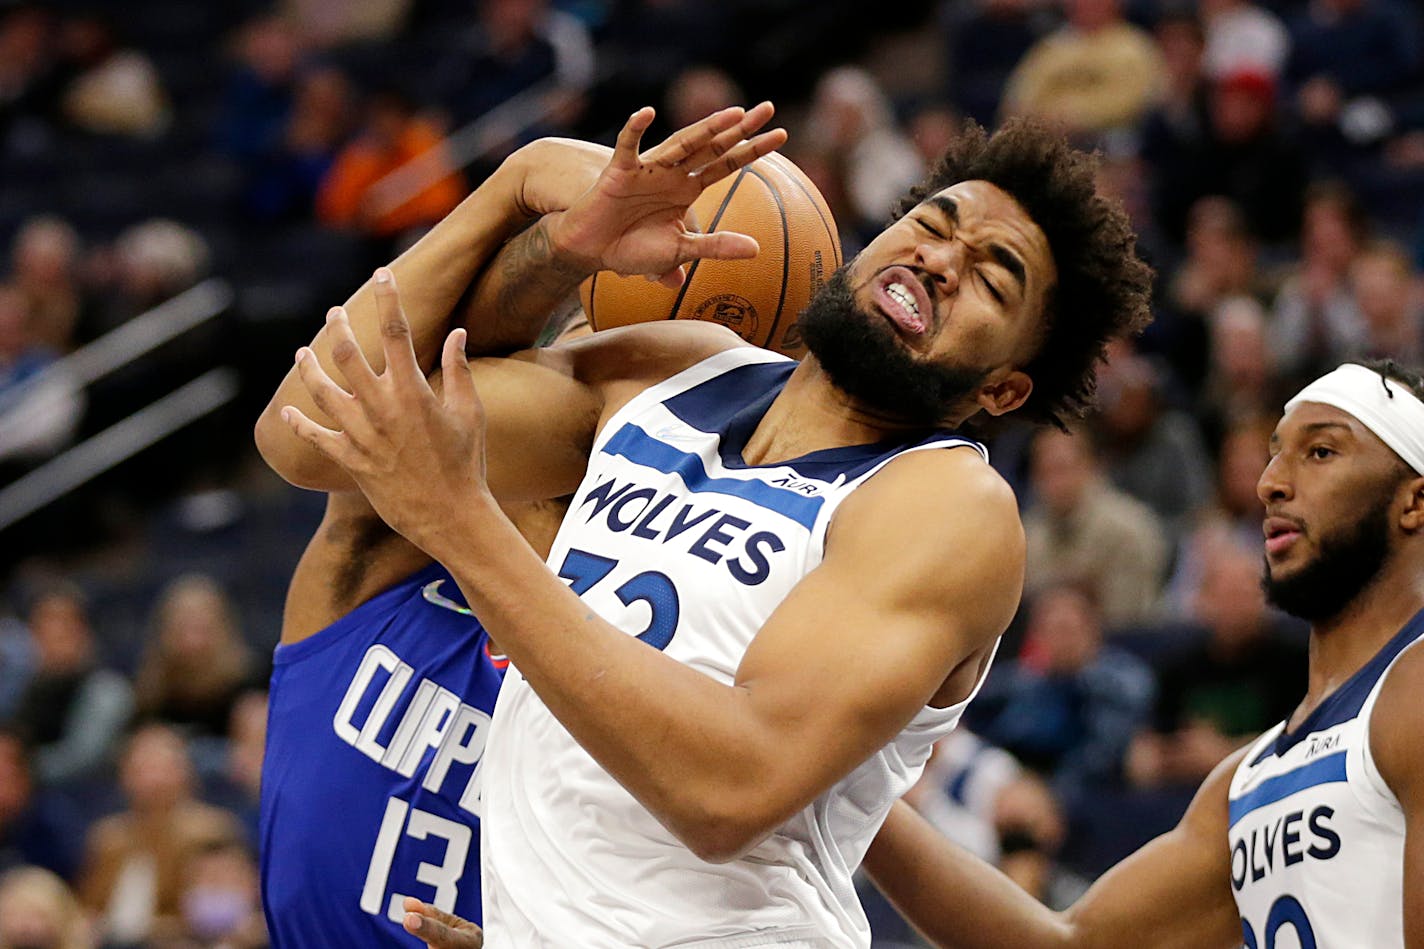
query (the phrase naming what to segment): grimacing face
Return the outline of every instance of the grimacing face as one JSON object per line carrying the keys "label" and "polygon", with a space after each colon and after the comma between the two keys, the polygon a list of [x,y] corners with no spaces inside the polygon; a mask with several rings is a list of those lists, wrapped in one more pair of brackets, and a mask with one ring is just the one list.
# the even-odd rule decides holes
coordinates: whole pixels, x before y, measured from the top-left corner
{"label": "grimacing face", "polygon": [[1042,230],[1007,192],[986,181],[962,181],[930,196],[877,236],[847,267],[848,281],[858,309],[881,319],[898,346],[916,361],[984,375],[977,402],[994,415],[1015,409],[1028,397],[1033,382],[1018,368],[1032,359],[1042,335],[1044,307],[1057,276],[1049,243]]}
{"label": "grimacing face", "polygon": [[1326,405],[1308,402],[1297,405],[1281,420],[1271,438],[1271,458],[1257,484],[1258,496],[1266,508],[1264,585],[1269,599],[1288,612],[1313,622],[1336,615],[1379,574],[1393,546],[1394,536],[1401,529],[1398,502],[1402,485],[1411,481],[1397,456],[1377,436],[1347,412]]}

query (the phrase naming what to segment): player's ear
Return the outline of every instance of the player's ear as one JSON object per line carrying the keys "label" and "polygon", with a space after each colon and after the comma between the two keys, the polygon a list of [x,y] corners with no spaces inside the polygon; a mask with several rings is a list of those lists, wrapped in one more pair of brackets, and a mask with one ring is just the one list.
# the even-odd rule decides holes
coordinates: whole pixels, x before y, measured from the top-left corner
{"label": "player's ear", "polygon": [[1403,490],[1408,492],[1404,509],[1400,516],[1400,526],[1408,533],[1414,533],[1424,529],[1424,477],[1417,477],[1406,481]]}
{"label": "player's ear", "polygon": [[990,380],[980,387],[976,400],[977,404],[990,416],[999,416],[1017,409],[1025,403],[1033,389],[1032,379],[1023,371],[1015,369],[1005,369],[1002,376],[996,379],[999,373],[991,373]]}

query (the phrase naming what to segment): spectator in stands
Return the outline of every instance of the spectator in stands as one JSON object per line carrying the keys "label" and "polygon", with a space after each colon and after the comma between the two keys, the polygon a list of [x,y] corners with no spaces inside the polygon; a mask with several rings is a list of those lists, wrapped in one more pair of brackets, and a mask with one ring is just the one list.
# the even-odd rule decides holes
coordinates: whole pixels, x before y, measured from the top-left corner
{"label": "spectator in stands", "polygon": [[[316,205],[319,220],[331,226],[353,229],[378,237],[392,238],[408,230],[434,224],[458,204],[467,191],[462,177],[450,164],[437,125],[417,114],[414,104],[401,94],[389,89],[372,97],[365,107],[366,123],[356,139],[339,153],[319,188]],[[373,187],[393,171],[434,150],[425,188],[415,187],[413,195],[390,197]]]}
{"label": "spectator in stands", "polygon": [[194,574],[175,579],[162,592],[157,603],[151,638],[136,677],[136,703],[140,719],[160,721],[180,728],[190,735],[225,736],[239,694],[260,679],[256,664],[238,626],[234,607],[224,590],[210,577]]}
{"label": "spectator in stands", "polygon": [[231,814],[196,800],[194,771],[179,733],[164,725],[145,725],[128,741],[120,766],[120,781],[129,809],[98,821],[89,831],[79,894],[88,911],[101,917],[108,940],[124,946],[140,943],[152,933],[168,932],[181,925],[185,873],[191,856],[216,843],[241,839],[241,831]]}
{"label": "spectator in stands", "polygon": [[1284,24],[1272,13],[1251,0],[1201,0],[1200,9],[1206,40],[1204,66],[1207,76],[1216,79],[1241,71],[1259,72],[1276,79],[1283,73],[1290,50],[1290,36]]}
{"label": "spectator in stands", "polygon": [[[1220,444],[1224,434],[1240,420],[1251,420],[1278,410],[1281,401],[1276,380],[1272,376],[1272,360],[1267,341],[1267,315],[1263,306],[1252,296],[1232,296],[1216,304],[1210,323],[1211,345],[1210,372],[1201,391],[1195,413],[1209,444]],[[1269,431],[1259,439],[1263,447]],[[1265,466],[1263,457],[1256,474]]]}
{"label": "spectator in stands", "polygon": [[1390,0],[1317,0],[1305,7],[1291,23],[1292,47],[1287,73],[1296,87],[1296,106],[1303,123],[1320,128],[1336,126],[1350,101],[1393,92],[1417,69],[1420,51],[1417,21]]}
{"label": "spectator in stands", "polygon": [[262,949],[269,944],[260,903],[258,869],[252,851],[240,842],[229,840],[215,840],[202,846],[188,857],[181,900],[181,935],[198,946],[228,949]]}
{"label": "spectator in stands", "polygon": [[1195,786],[1229,753],[1291,714],[1301,698],[1299,684],[1307,671],[1304,643],[1288,641],[1274,628],[1260,585],[1259,539],[1249,548],[1220,544],[1206,566],[1194,611],[1205,632],[1198,642],[1160,671],[1158,699],[1151,727],[1135,739],[1129,761],[1129,774],[1137,785],[1181,784]]}
{"label": "spectator in stands", "polygon": [[924,167],[930,168],[958,138],[963,124],[963,118],[955,109],[941,101],[929,100],[918,104],[910,114],[907,123],[908,134],[918,153]]}
{"label": "spectator in stands", "polygon": [[340,3],[332,3],[327,0],[282,0],[280,7],[285,17],[299,29],[302,35],[315,45],[325,47],[340,46],[353,43],[390,40],[396,35],[409,15],[414,0],[344,0]]}
{"label": "spectator in stands", "polygon": [[74,347],[76,329],[90,304],[78,276],[82,244],[77,232],[63,219],[51,214],[28,219],[16,234],[11,253],[11,281],[24,296],[30,312],[32,338],[56,352],[67,352]]}
{"label": "spectator in stands", "polygon": [[1351,265],[1350,284],[1356,305],[1363,319],[1366,339],[1357,356],[1391,358],[1408,365],[1417,365],[1424,361],[1424,314],[1421,310],[1420,283],[1409,255],[1402,247],[1391,241],[1376,241],[1366,246]]}
{"label": "spectator in stands", "polygon": [[1153,614],[1165,571],[1170,546],[1157,516],[1145,505],[1112,486],[1102,474],[1089,437],[1047,429],[1035,434],[1030,447],[1031,502],[1024,514],[1027,549],[1027,592],[1030,596],[1062,582],[1081,582],[1089,588],[1106,624],[1111,627],[1144,620]]}
{"label": "spectator in stands", "polygon": [[1150,34],[1123,19],[1119,0],[1066,0],[1067,25],[1032,46],[1009,78],[1002,107],[1010,115],[1027,114],[1062,123],[1070,132],[1091,134],[1135,126],[1162,95],[1163,62]]}
{"label": "spectator in stands", "polygon": [[70,802],[56,792],[35,787],[30,752],[22,737],[14,731],[0,728],[0,870],[26,865],[37,865],[71,882],[79,868],[84,827],[83,819]]}
{"label": "spectator in stands", "polygon": [[544,102],[554,116],[545,128],[566,128],[581,114],[583,96],[593,81],[596,67],[595,52],[588,30],[575,17],[553,7],[548,0],[478,0],[477,24],[468,41],[458,48],[442,71],[446,73],[443,103],[459,124],[469,123],[515,95],[546,82],[553,88]]}
{"label": "spectator in stands", "polygon": [[986,861],[995,864],[1034,897],[1050,902],[1053,896],[1052,857],[1064,840],[1065,824],[1059,801],[1046,783],[1007,752],[988,743],[963,725],[937,743],[920,781],[905,795],[905,800],[948,837]]}
{"label": "spectator in stands", "polygon": [[1165,371],[1140,355],[1122,354],[1113,359],[1099,374],[1100,412],[1095,421],[1103,468],[1115,486],[1150,507],[1174,540],[1186,519],[1210,498],[1210,475],[1206,448],[1196,421],[1184,412],[1169,405],[1164,392]]}
{"label": "spectator in stands", "polygon": [[1177,378],[1193,390],[1199,389],[1213,370],[1211,346],[1217,309],[1228,299],[1246,296],[1268,301],[1273,295],[1258,266],[1258,246],[1238,205],[1225,197],[1209,196],[1196,201],[1188,216],[1185,260],[1165,276],[1165,300],[1157,319],[1142,338],[1141,347],[1166,361]]}
{"label": "spectator in stands", "polygon": [[1038,590],[1029,605],[1026,636],[1021,657],[994,670],[967,713],[966,721],[976,734],[1004,749],[1046,778],[1070,810],[1095,788],[1120,782],[1124,758],[1133,735],[1146,723],[1153,704],[1155,685],[1151,671],[1139,658],[1103,643],[1102,621],[1089,589],[1061,582]]}
{"label": "spectator in stands", "polygon": [[258,846],[258,828],[261,768],[264,755],[268,704],[266,692],[253,689],[242,693],[234,704],[226,740],[221,742],[221,755],[217,774],[212,776],[205,798],[233,813],[242,824],[252,846]]}
{"label": "spectator in stands", "polygon": [[268,15],[249,22],[240,29],[234,47],[235,66],[222,97],[216,131],[217,145],[223,152],[244,161],[256,160],[268,154],[282,142],[292,106],[294,85],[302,51],[302,38],[293,25],[283,17]]}
{"label": "spectator in stands", "polygon": [[248,164],[248,178],[244,192],[244,205],[251,216],[260,221],[281,223],[310,220],[313,216],[315,199],[320,185],[349,134],[354,110],[352,89],[344,73],[333,66],[306,70],[297,81],[295,99],[278,141],[266,152],[253,158]]}
{"label": "spectator in stands", "polygon": [[33,322],[27,299],[20,289],[12,285],[0,285],[0,394],[38,373],[57,358],[57,352],[39,342],[31,330]]}
{"label": "spectator in stands", "polygon": [[9,949],[93,949],[95,943],[90,926],[74,894],[62,880],[41,867],[19,867],[0,875],[0,945]]}
{"label": "spectator in stands", "polygon": [[[611,96],[626,103],[658,101],[667,87],[668,78],[695,64],[729,61],[729,34],[735,22],[729,6],[696,0],[625,0],[609,5],[609,20],[599,32],[598,57],[611,81]],[[736,44],[747,43],[746,36],[737,36]]]}
{"label": "spectator in stands", "polygon": [[52,38],[54,27],[52,13],[41,5],[24,3],[8,7],[0,22],[0,143],[8,144],[8,138],[17,125],[25,121],[52,119],[57,109],[58,84],[55,69]]}
{"label": "spectator in stands", "polygon": [[1272,295],[1258,267],[1259,250],[1241,208],[1231,200],[1217,196],[1207,196],[1197,201],[1189,211],[1187,237],[1188,256],[1177,269],[1168,288],[1169,302],[1174,309],[1210,321],[1221,304],[1227,299],[1245,296],[1265,301]]}
{"label": "spectator in stands", "polygon": [[727,72],[715,66],[695,65],[680,70],[669,85],[664,99],[665,103],[661,124],[672,130],[684,128],[718,111],[747,101],[744,92]]}
{"label": "spectator in stands", "polygon": [[61,68],[67,79],[62,96],[63,115],[68,123],[86,132],[152,138],[165,130],[171,119],[169,102],[156,69],[147,56],[135,49],[121,47],[110,25],[94,13],[71,17],[62,23],[58,40]]}
{"label": "spectator in stands", "polygon": [[[27,300],[17,287],[0,284],[0,396],[8,395],[0,412],[0,464],[8,471],[20,472],[60,450],[73,439],[86,403],[84,395],[63,379],[44,376],[43,371],[57,360],[59,353],[35,341],[31,332],[33,322]],[[0,671],[0,679],[6,680],[0,691],[0,705],[14,705],[8,687],[15,683],[10,670]],[[7,644],[0,644],[0,652],[10,659],[14,654]]]}
{"label": "spectator in stands", "polygon": [[28,625],[36,647],[37,669],[15,713],[14,725],[35,747],[35,773],[43,785],[75,781],[92,775],[111,760],[112,750],[132,711],[132,691],[121,675],[98,665],[93,634],[84,597],[75,587],[57,586],[37,596],[28,614]]}
{"label": "spectator in stands", "polygon": [[1276,361],[1276,373],[1289,380],[1310,377],[1333,366],[1365,346],[1366,325],[1349,286],[1350,270],[1368,238],[1368,219],[1354,195],[1340,183],[1324,182],[1313,185],[1306,197],[1302,228],[1302,259],[1291,275],[1286,278],[1276,299],[1271,324],[1270,347]]}
{"label": "spectator in stands", "polygon": [[207,242],[198,232],[174,220],[155,217],[125,229],[110,247],[95,254],[95,276],[100,298],[94,323],[85,334],[87,338],[100,336],[196,284],[207,274],[211,255]]}
{"label": "spectator in stands", "polygon": [[1305,184],[1305,169],[1300,147],[1281,131],[1277,116],[1276,83],[1265,73],[1238,70],[1220,78],[1210,86],[1209,130],[1200,147],[1175,166],[1176,179],[1167,177],[1160,180],[1158,212],[1166,223],[1185,220],[1186,213],[1200,198],[1210,195],[1227,196],[1241,208],[1255,235],[1270,243],[1283,241],[1294,235],[1299,224],[1300,194]]}
{"label": "spectator in stands", "polygon": [[834,69],[820,77],[813,95],[806,130],[818,150],[839,160],[850,216],[838,224],[860,231],[879,232],[900,195],[923,175],[924,167],[914,145],[898,126],[889,100],[873,76],[860,67],[845,66]]}
{"label": "spectator in stands", "polygon": [[34,673],[36,659],[34,642],[23,622],[17,616],[7,614],[0,606],[0,722],[9,721]]}
{"label": "spectator in stands", "polygon": [[1256,492],[1256,482],[1269,459],[1268,440],[1272,430],[1278,398],[1270,412],[1258,415],[1244,414],[1232,417],[1220,440],[1216,471],[1215,498],[1212,504],[1199,512],[1188,535],[1180,546],[1164,600],[1164,616],[1171,618],[1192,616],[1200,599],[1200,590],[1207,568],[1223,550],[1229,555],[1235,550],[1252,549],[1260,545],[1264,511]]}
{"label": "spectator in stands", "polygon": [[1193,156],[1205,149],[1210,131],[1210,85],[1203,71],[1205,41],[1201,22],[1189,11],[1173,10],[1160,17],[1154,26],[1154,35],[1163,60],[1164,73],[1163,94],[1158,104],[1143,118],[1138,152],[1152,170],[1153,216],[1155,226],[1176,246],[1183,240],[1186,207],[1171,190],[1190,177],[1194,167]]}
{"label": "spectator in stands", "polygon": [[1044,32],[1045,6],[1035,0],[974,0],[968,3],[945,4],[947,43],[946,67],[948,72],[947,99],[980,124],[990,126],[1000,111],[1003,92],[1013,70]]}

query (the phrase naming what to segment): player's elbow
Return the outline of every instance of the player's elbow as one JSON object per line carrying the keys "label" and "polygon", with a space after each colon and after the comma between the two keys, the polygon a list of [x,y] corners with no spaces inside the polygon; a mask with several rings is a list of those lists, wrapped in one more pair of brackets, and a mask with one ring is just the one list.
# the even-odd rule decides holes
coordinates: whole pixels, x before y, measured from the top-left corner
{"label": "player's elbow", "polygon": [[675,836],[700,859],[709,863],[719,864],[734,861],[753,849],[770,835],[780,822],[756,801],[747,801],[732,793],[720,793],[703,800],[688,803],[670,826]]}
{"label": "player's elbow", "polygon": [[698,859],[711,864],[723,864],[737,860],[753,848],[765,838],[766,833],[750,828],[745,821],[734,818],[713,821],[707,820],[679,827],[675,834],[679,839]]}
{"label": "player's elbow", "polygon": [[294,486],[307,489],[327,492],[349,489],[349,483],[341,478],[332,476],[340,471],[323,458],[314,463],[317,457],[314,451],[306,446],[281,417],[274,404],[269,404],[254,426],[254,441],[260,456],[272,471]]}

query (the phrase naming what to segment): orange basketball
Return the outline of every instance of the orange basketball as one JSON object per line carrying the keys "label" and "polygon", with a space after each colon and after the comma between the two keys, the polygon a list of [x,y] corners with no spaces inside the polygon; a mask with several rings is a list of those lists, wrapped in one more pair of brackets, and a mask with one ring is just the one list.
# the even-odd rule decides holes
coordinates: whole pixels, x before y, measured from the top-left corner
{"label": "orange basketball", "polygon": [[607,271],[592,275],[580,288],[581,301],[594,329],[667,319],[700,319],[722,323],[749,342],[798,358],[805,350],[796,321],[801,311],[829,273],[841,265],[841,250],[836,227],[828,206],[810,179],[788,159],[774,151],[708,188],[690,208],[689,219],[704,232],[726,230],[751,235],[761,248],[755,259],[726,261],[696,260],[687,265],[687,277],[682,287],[674,291],[639,276],[623,277]]}

